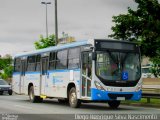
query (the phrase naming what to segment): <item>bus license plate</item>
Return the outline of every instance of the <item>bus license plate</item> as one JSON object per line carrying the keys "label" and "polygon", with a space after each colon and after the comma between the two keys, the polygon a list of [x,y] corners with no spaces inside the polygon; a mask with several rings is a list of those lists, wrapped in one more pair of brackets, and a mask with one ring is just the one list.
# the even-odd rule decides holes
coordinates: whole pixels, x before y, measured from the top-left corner
{"label": "bus license plate", "polygon": [[117,97],[117,100],[125,100],[125,97]]}

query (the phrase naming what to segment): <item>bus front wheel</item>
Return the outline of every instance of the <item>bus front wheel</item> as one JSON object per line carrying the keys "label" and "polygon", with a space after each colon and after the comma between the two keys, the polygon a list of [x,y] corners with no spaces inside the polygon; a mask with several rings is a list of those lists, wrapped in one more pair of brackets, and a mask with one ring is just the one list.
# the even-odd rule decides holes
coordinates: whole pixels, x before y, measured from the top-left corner
{"label": "bus front wheel", "polygon": [[12,91],[8,91],[8,94],[11,95],[14,93]]}
{"label": "bus front wheel", "polygon": [[72,87],[69,92],[69,103],[72,108],[76,108],[80,107],[81,103],[79,99],[77,99],[77,96],[75,87]]}
{"label": "bus front wheel", "polygon": [[29,96],[30,102],[35,103],[44,101],[42,100],[44,99],[40,98],[40,96],[35,96],[34,91],[34,89],[32,85],[29,90]]}
{"label": "bus front wheel", "polygon": [[110,108],[115,109],[119,107],[120,103],[120,101],[114,100],[112,101],[108,101],[108,104]]}

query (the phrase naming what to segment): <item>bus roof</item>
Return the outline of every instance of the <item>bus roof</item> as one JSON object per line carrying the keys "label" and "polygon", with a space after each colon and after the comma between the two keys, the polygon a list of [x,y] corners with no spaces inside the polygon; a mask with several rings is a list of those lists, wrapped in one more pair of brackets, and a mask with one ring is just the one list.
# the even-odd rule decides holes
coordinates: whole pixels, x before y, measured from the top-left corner
{"label": "bus roof", "polygon": [[38,53],[43,53],[51,51],[62,50],[60,49],[70,48],[74,47],[88,44],[88,41],[86,40],[80,40],[82,41],[78,41],[71,43],[69,43],[62,45],[55,46],[42,49],[29,52],[25,52],[20,54],[18,54],[14,56],[15,58],[20,57],[31,55],[40,54]]}
{"label": "bus roof", "polygon": [[30,52],[26,52],[19,54],[15,55],[14,58],[27,56],[32,55],[34,55],[47,52],[53,51],[60,50],[68,48],[70,48],[78,46],[85,45],[89,44],[94,45],[94,40],[105,41],[120,42],[133,44],[133,42],[123,41],[116,40],[112,39],[89,39],[87,40],[81,40],[71,43],[69,43],[61,45],[50,47],[42,49],[36,50]]}

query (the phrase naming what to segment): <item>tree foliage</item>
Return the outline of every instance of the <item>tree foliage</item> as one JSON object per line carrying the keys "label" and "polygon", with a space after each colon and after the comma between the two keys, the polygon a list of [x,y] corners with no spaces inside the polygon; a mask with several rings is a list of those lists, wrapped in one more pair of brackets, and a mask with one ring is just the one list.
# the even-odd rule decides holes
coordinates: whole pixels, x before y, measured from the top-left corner
{"label": "tree foliage", "polygon": [[156,77],[160,77],[160,64],[154,64],[151,69],[151,71],[155,76]]}
{"label": "tree foliage", "polygon": [[12,77],[13,68],[14,67],[10,65],[8,66],[4,69],[4,73],[1,73],[1,77],[4,79],[7,79]]}
{"label": "tree foliage", "polygon": [[0,68],[1,74],[0,72],[0,77],[4,79],[7,79],[12,77],[13,68],[12,63],[12,59],[10,55],[6,55],[5,57],[1,58],[0,59]]}
{"label": "tree foliage", "polygon": [[0,70],[2,70],[11,63],[12,59],[10,58],[0,58]]}
{"label": "tree foliage", "polygon": [[35,42],[34,44],[36,49],[41,49],[46,48],[51,46],[55,46],[55,38],[56,40],[55,35],[51,35],[47,38],[44,38],[41,34],[40,36],[40,40]]}
{"label": "tree foliage", "polygon": [[125,40],[132,41],[137,41],[141,46],[142,55],[144,55],[150,57],[152,62],[155,64],[160,64],[160,14],[159,16],[160,10],[160,5],[157,0],[136,0],[134,1],[138,4],[137,9],[138,10],[132,10],[129,6],[128,10],[128,13],[126,14],[121,14],[117,16],[113,16],[113,21],[115,24],[116,25],[112,27],[113,34],[109,35],[109,37],[111,37],[115,39]]}

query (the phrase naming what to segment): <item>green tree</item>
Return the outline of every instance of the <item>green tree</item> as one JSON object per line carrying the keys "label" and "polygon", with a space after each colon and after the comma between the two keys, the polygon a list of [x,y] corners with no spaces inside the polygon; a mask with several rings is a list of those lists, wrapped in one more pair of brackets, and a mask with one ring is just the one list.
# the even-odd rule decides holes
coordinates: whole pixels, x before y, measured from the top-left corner
{"label": "green tree", "polygon": [[6,56],[8,57],[4,56],[6,57],[1,57],[0,60],[0,70],[2,70],[6,67],[12,63],[12,59],[11,56]]}
{"label": "green tree", "polygon": [[160,64],[158,65],[159,64],[154,64],[151,69],[151,71],[155,76],[156,77],[160,77]]}
{"label": "green tree", "polygon": [[40,36],[40,40],[35,42],[34,44],[36,49],[41,49],[46,48],[51,46],[55,46],[55,38],[56,40],[55,35],[51,35],[47,38],[44,38],[41,34]]}
{"label": "green tree", "polygon": [[13,68],[12,63],[12,57],[9,55],[4,56],[6,57],[1,57],[0,60],[0,69],[2,72],[1,74],[0,72],[0,77],[4,79],[7,79],[12,77]]}
{"label": "green tree", "polygon": [[129,6],[128,11],[128,13],[126,14],[121,14],[117,16],[113,16],[113,21],[115,24],[116,25],[112,27],[113,34],[109,35],[109,37],[111,37],[115,39],[125,40],[132,41],[136,41],[140,44],[141,48],[142,54],[143,55],[150,57],[152,62],[159,65],[160,63],[160,15],[159,17],[160,9],[160,5],[157,0],[136,0],[134,1],[138,4],[137,9],[138,10],[132,10]]}
{"label": "green tree", "polygon": [[1,76],[3,79],[7,79],[12,77],[13,68],[14,67],[10,65],[8,66],[4,69],[4,73],[1,74]]}

